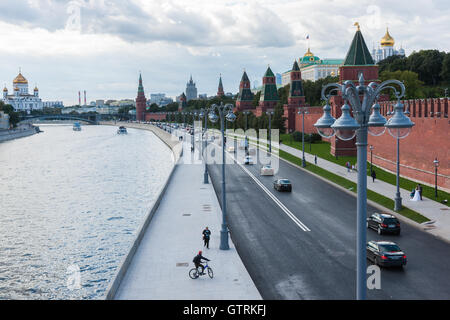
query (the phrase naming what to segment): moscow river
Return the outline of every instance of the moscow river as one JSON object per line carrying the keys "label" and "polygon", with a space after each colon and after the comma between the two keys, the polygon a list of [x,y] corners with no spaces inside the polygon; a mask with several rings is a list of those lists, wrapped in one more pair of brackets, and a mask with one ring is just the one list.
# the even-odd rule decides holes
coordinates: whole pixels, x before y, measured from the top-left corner
{"label": "moscow river", "polygon": [[151,132],[128,128],[128,135],[116,135],[117,127],[103,126],[82,126],[82,131],[73,131],[71,125],[41,125],[42,133],[0,144],[0,299],[103,299],[109,283],[132,242],[136,232],[155,200],[174,164],[173,155],[169,148]]}

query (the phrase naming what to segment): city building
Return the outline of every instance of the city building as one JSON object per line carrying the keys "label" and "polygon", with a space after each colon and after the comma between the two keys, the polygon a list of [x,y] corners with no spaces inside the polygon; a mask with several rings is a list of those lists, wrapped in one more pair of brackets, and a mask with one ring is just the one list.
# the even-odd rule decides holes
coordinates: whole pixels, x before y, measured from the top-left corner
{"label": "city building", "polygon": [[117,107],[116,106],[122,107],[127,106],[131,106],[135,107],[136,106],[136,102],[134,100],[130,99],[123,99],[118,101],[114,100],[114,101],[109,103],[110,107],[111,106]]}
{"label": "city building", "polygon": [[165,97],[167,96],[163,93],[159,93],[155,94],[150,94],[150,100],[149,98],[148,103],[149,105],[153,104],[157,104],[160,108],[161,107],[165,106],[171,103],[173,103],[173,99],[169,97]]}
{"label": "city building", "polygon": [[199,94],[198,97],[199,99],[206,100],[208,99],[208,97],[206,93],[202,94]]}
{"label": "city building", "polygon": [[3,90],[3,102],[12,106],[15,111],[25,111],[29,112],[33,110],[39,110],[43,109],[43,103],[39,95],[39,91],[37,87],[34,87],[33,94],[29,94],[28,89],[28,80],[19,72],[18,76],[13,80],[13,94],[9,95],[6,86]]}
{"label": "city building", "polygon": [[277,85],[281,85],[282,83],[282,75],[279,73],[277,73],[275,74],[276,78],[276,83]]}
{"label": "city building", "polygon": [[375,62],[376,63],[391,56],[396,55],[405,56],[405,51],[401,46],[399,50],[394,49],[395,42],[394,38],[389,34],[389,31],[387,27],[386,32],[386,33],[381,40],[378,49],[373,48],[372,53],[372,57]]}
{"label": "city building", "polygon": [[[300,68],[303,80],[317,81],[317,80],[331,76],[337,76],[339,72],[339,68],[343,63],[343,59],[321,59],[310,51],[309,47],[307,51],[303,57],[299,59],[298,63]],[[290,70],[283,73],[281,81],[282,87],[290,83],[290,74],[293,70]]]}
{"label": "city building", "polygon": [[0,130],[5,130],[9,129],[10,126],[9,121],[9,115],[4,113],[3,111],[0,111]]}
{"label": "city building", "polygon": [[192,99],[197,99],[197,90],[195,82],[193,82],[192,76],[191,74],[190,79],[186,86],[186,97],[187,101],[194,100]]}
{"label": "city building", "polygon": [[46,108],[64,108],[64,106],[63,101],[44,101],[43,103],[43,107]]}

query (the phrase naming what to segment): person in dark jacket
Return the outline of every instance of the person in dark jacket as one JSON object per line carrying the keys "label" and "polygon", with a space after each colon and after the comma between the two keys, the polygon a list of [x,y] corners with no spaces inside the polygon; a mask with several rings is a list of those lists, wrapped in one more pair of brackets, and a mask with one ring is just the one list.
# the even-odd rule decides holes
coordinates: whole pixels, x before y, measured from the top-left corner
{"label": "person in dark jacket", "polygon": [[200,266],[202,269],[201,275],[202,274],[204,274],[204,265],[201,264],[202,260],[201,262],[202,259],[207,261],[211,261],[210,260],[202,256],[202,251],[199,251],[197,255],[194,257],[193,261],[195,265],[195,266],[197,270]]}
{"label": "person in dark jacket", "polygon": [[371,176],[373,180],[373,182],[375,182],[376,176],[375,170],[372,170]]}
{"label": "person in dark jacket", "polygon": [[421,184],[418,184],[418,188],[420,197],[420,200],[422,200],[422,188]]}
{"label": "person in dark jacket", "polygon": [[203,231],[202,234],[203,234],[204,246],[206,246],[208,250],[209,248],[209,242],[211,234],[211,232],[208,228],[207,226]]}

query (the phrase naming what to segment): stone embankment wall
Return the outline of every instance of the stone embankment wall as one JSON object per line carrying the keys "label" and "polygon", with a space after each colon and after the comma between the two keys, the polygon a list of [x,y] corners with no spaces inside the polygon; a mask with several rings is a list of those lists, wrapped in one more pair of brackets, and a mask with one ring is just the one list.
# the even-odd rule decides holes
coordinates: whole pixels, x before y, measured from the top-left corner
{"label": "stone embankment wall", "polygon": [[160,203],[164,196],[165,192],[173,174],[176,169],[176,165],[182,154],[182,143],[165,131],[155,126],[146,124],[117,122],[118,123],[110,122],[101,122],[100,125],[123,126],[129,128],[133,128],[151,131],[158,137],[172,150],[174,158],[174,165],[171,172],[159,192],[157,199],[144,220],[142,224],[138,229],[135,239],[130,246],[128,253],[124,258],[118,267],[115,275],[111,281],[106,291],[105,299],[109,300],[114,299],[116,292],[119,287],[122,280],[126,273],[129,266],[144,235],[146,230],[159,206]]}
{"label": "stone embankment wall", "polygon": [[20,126],[17,128],[9,130],[0,130],[0,142],[8,141],[11,140],[28,136],[32,135],[36,133],[36,129],[34,126],[30,126],[26,125],[27,126]]}

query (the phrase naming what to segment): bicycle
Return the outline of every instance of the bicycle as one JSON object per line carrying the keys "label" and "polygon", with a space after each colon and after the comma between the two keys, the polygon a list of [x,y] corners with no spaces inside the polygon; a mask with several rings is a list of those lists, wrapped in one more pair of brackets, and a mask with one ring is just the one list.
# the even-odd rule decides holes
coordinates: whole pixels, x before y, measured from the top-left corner
{"label": "bicycle", "polygon": [[198,277],[206,274],[205,271],[207,270],[208,277],[209,276],[212,280],[213,276],[213,271],[210,266],[209,268],[207,261],[204,267],[203,273],[202,273],[197,269],[199,268],[192,268],[189,272],[189,274],[190,278],[195,279],[199,278]]}

